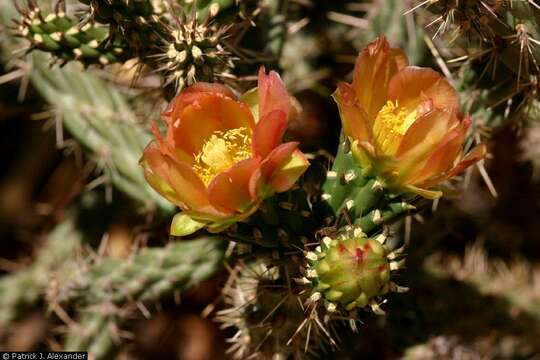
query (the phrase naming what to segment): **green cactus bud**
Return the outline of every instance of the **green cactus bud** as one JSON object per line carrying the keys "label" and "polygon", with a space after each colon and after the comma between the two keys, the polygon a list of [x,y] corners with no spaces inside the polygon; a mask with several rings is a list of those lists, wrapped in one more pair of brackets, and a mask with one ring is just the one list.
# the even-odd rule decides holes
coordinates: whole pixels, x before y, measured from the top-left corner
{"label": "green cactus bud", "polygon": [[347,312],[370,305],[375,312],[382,312],[378,306],[377,299],[389,291],[398,289],[397,285],[390,282],[391,272],[399,267],[399,262],[394,261],[396,254],[392,252],[384,245],[386,238],[386,234],[381,234],[375,237],[369,237],[358,227],[350,227],[333,239],[327,236],[315,250],[306,253],[308,265],[306,276],[312,286],[311,303],[322,301],[329,312],[340,310]]}

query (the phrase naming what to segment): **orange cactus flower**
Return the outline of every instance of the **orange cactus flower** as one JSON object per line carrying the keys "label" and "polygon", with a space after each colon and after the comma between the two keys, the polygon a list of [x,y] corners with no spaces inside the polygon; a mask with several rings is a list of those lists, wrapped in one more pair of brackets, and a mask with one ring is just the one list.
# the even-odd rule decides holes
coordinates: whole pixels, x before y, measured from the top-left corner
{"label": "orange cactus flower", "polygon": [[340,83],[334,95],[339,108],[344,133],[350,139],[353,155],[363,168],[374,173],[381,182],[394,191],[415,193],[428,198],[438,198],[442,193],[433,189],[433,187],[455,175],[484,157],[486,150],[483,145],[477,146],[464,157],[462,149],[466,134],[471,122],[469,117],[463,117],[458,113],[459,102],[457,93],[446,79],[432,69],[408,66],[408,59],[402,50],[390,47],[385,37],[380,37],[371,43],[359,54],[355,66],[352,84]]}
{"label": "orange cactus flower", "polygon": [[166,135],[162,136],[154,122],[153,129],[156,140],[150,143],[145,150],[140,162],[143,167],[145,176],[150,185],[164,197],[181,208],[182,212],[173,219],[171,230],[172,235],[187,235],[204,226],[215,232],[220,231],[252,214],[263,200],[276,192],[283,192],[292,187],[308,166],[308,161],[298,149],[298,142],[280,143],[286,129],[292,100],[278,74],[272,71],[267,75],[262,67],[259,72],[258,87],[244,94],[239,101],[230,89],[223,85],[206,83],[197,83],[183,90],[172,102],[162,115],[167,125]]}

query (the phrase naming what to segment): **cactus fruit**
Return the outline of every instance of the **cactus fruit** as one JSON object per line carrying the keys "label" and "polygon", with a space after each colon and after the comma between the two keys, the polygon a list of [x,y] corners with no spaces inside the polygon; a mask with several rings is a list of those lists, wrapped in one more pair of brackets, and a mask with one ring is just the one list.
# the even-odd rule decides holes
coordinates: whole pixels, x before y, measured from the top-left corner
{"label": "cactus fruit", "polygon": [[345,313],[370,306],[375,313],[384,314],[379,305],[380,297],[390,291],[402,291],[407,290],[390,281],[392,271],[399,269],[404,260],[398,260],[401,250],[391,251],[384,245],[387,237],[384,233],[370,238],[358,227],[348,227],[342,232],[333,238],[326,236],[314,250],[306,252],[307,265],[305,276],[301,282],[311,285],[310,303],[322,303],[330,314],[336,312]]}

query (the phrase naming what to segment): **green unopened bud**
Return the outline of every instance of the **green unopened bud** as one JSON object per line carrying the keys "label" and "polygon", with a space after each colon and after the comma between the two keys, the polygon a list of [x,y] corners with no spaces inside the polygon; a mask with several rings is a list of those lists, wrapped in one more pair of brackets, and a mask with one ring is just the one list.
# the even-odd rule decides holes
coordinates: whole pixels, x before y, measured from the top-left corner
{"label": "green unopened bud", "polygon": [[390,287],[390,273],[392,269],[392,262],[389,258],[390,252],[383,243],[386,237],[381,235],[369,239],[359,228],[352,228],[334,239],[325,238],[317,249],[316,255],[312,252],[308,253],[309,270],[318,275],[312,280],[313,290],[322,294],[322,298],[348,311],[364,307],[372,302],[373,298],[382,295],[387,292]]}

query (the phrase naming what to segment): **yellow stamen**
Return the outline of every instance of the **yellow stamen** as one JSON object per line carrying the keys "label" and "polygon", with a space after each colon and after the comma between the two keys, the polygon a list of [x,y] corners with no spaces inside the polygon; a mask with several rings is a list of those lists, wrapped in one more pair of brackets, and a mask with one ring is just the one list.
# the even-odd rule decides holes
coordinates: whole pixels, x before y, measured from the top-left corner
{"label": "yellow stamen", "polygon": [[197,173],[206,186],[213,178],[221,172],[225,171],[238,162],[248,158],[252,155],[251,150],[251,132],[246,126],[234,129],[230,129],[225,132],[219,131],[215,131],[203,145],[201,150],[195,157],[195,162],[193,166],[194,171]]}
{"label": "yellow stamen", "polygon": [[398,102],[387,101],[387,102],[378,113],[373,126],[373,131],[376,143],[379,149],[386,155],[394,155],[398,148],[401,140],[403,136],[416,119],[416,110],[411,112],[407,109],[398,105]]}

